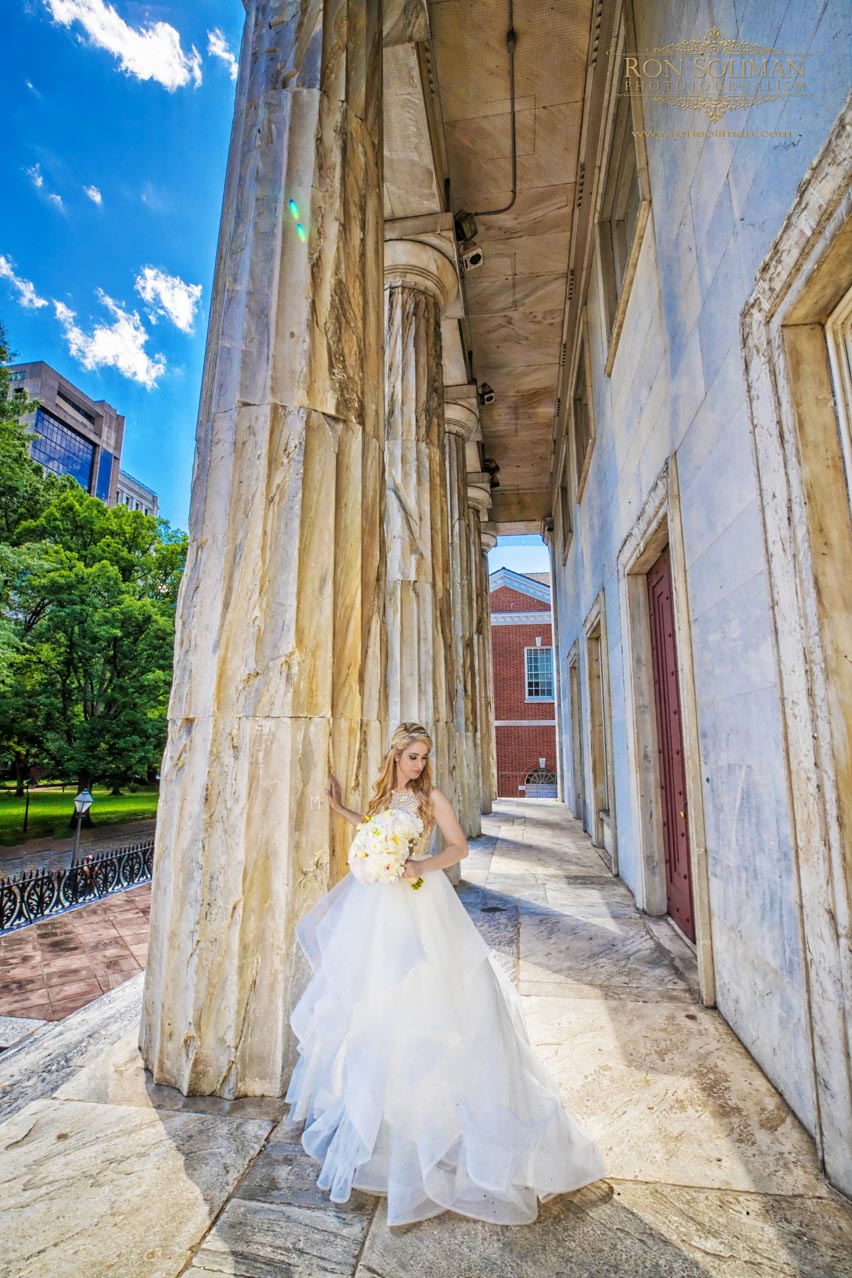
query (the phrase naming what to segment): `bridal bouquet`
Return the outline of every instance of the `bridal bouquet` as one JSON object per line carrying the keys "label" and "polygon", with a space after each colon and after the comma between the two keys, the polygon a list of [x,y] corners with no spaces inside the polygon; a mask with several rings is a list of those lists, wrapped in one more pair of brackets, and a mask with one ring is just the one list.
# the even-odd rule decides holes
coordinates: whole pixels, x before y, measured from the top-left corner
{"label": "bridal bouquet", "polygon": [[[380,883],[394,881],[402,876],[412,840],[422,832],[423,824],[420,818],[401,809],[388,809],[359,824],[348,855],[348,863],[355,878],[364,883]],[[416,889],[422,886],[422,877],[411,882],[412,888]]]}

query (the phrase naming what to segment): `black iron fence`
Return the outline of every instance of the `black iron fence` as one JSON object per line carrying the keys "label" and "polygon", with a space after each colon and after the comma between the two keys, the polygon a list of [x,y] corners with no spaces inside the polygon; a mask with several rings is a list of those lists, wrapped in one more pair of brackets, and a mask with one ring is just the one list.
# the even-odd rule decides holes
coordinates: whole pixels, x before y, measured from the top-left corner
{"label": "black iron fence", "polygon": [[38,869],[0,880],[0,934],[7,933],[46,918],[150,880],[152,875],[154,844],[153,839],[86,855],[64,867],[53,869]]}

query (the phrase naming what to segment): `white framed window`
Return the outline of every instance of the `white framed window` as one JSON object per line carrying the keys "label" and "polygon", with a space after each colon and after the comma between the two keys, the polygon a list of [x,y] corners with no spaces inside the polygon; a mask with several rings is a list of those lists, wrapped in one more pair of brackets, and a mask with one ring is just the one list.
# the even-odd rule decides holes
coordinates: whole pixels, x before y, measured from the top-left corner
{"label": "white framed window", "polygon": [[552,647],[537,646],[525,648],[526,701],[554,701]]}
{"label": "white framed window", "polygon": [[609,87],[609,100],[605,110],[608,117],[596,219],[597,258],[603,306],[602,311],[607,349],[605,375],[609,377],[613,365],[651,204],[641,98],[638,93],[623,91],[624,77],[618,74],[618,68],[623,67],[625,54],[636,52],[635,29],[631,4],[626,0],[619,28]]}
{"label": "white framed window", "polygon": [[587,312],[584,307],[580,327],[580,337],[574,370],[571,406],[570,428],[573,447],[574,472],[576,477],[576,502],[581,501],[595,439],[595,422],[592,397],[589,346],[589,332]]}
{"label": "white framed window", "polygon": [[559,543],[561,550],[562,563],[565,563],[573,536],[573,526],[572,519],[573,501],[571,490],[570,454],[566,441],[562,454],[562,460],[559,472],[558,497],[559,527]]}

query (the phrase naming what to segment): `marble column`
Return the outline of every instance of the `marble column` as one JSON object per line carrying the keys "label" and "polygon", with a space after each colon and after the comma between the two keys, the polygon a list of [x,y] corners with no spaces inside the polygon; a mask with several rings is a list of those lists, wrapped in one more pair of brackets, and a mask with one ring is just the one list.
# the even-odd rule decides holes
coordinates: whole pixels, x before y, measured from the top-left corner
{"label": "marble column", "polygon": [[385,245],[386,324],[385,329],[385,424],[387,583],[386,599],[388,711],[390,729],[403,719],[421,721],[434,736],[433,765],[436,783],[459,809],[457,754],[451,692],[456,680],[451,638],[450,562],[440,315],[456,296],[457,278],[454,264],[431,244],[409,240],[389,240]]}
{"label": "marble column", "polygon": [[557,797],[560,802],[565,802],[563,755],[563,701],[564,691],[561,680],[562,658],[559,631],[558,594],[556,587],[557,561],[557,553],[554,541],[554,522],[551,515],[542,521],[541,536],[548,549],[551,596],[551,621],[555,706],[555,752],[557,779]]}
{"label": "marble column", "polygon": [[484,800],[488,803],[487,811],[491,811],[492,800],[498,796],[498,783],[494,710],[494,673],[488,557],[488,552],[495,547],[497,540],[496,525],[481,525],[482,571],[483,644],[484,648],[483,658],[486,677],[485,704],[486,712],[484,731],[487,741],[487,776],[483,777]]}
{"label": "marble column", "polygon": [[490,599],[487,553],[496,543],[496,536],[482,523],[491,505],[490,478],[487,473],[469,472],[467,476],[471,543],[479,552],[475,555],[474,594],[476,603],[475,652],[478,719],[477,750],[480,772],[480,785],[481,813],[490,813],[496,792],[496,755],[493,704],[493,663],[491,646]]}
{"label": "marble column", "polygon": [[446,428],[445,441],[450,543],[450,565],[449,576],[453,657],[456,677],[452,693],[452,709],[456,733],[459,805],[459,817],[467,837],[477,837],[481,832],[481,775],[477,752],[476,736],[478,717],[475,654],[476,601],[474,594],[475,555],[479,555],[479,546],[471,547],[466,461],[466,444],[479,428],[477,413],[468,404],[447,401],[444,406]]}
{"label": "marble column", "polygon": [[190,550],[179,598],[174,676],[159,812],[141,1047],[154,1079],[189,1094],[235,1096],[283,1092],[295,1048],[287,1020],[307,972],[293,934],[296,921],[337,880],[352,828],[330,814],[323,792],[329,767],[339,775],[348,802],[357,807],[385,743],[384,656],[384,436],[381,400],[374,394],[382,375],[382,7],[363,0],[248,0],[222,213],[199,412],[190,517]]}

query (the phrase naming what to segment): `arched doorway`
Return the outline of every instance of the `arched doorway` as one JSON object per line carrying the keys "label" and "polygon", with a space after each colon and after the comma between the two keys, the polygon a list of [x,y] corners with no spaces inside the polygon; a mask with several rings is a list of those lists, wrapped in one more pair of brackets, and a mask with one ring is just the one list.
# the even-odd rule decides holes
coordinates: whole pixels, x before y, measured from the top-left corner
{"label": "arched doorway", "polygon": [[529,772],[525,779],[525,787],[524,792],[526,798],[557,798],[557,777],[554,770],[538,767]]}

